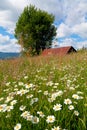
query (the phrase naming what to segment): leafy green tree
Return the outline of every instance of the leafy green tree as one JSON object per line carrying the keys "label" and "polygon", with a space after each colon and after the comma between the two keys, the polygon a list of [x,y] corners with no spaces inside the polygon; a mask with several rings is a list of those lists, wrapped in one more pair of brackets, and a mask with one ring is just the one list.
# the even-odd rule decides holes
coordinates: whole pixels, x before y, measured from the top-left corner
{"label": "leafy green tree", "polygon": [[51,46],[53,38],[56,36],[56,29],[54,25],[53,24],[54,20],[54,16],[52,14],[48,14],[48,12],[43,11],[39,9],[35,8],[36,7],[31,5],[26,7],[25,6],[24,10],[20,16],[16,24],[15,32],[15,36],[18,40],[18,43],[22,46],[24,51],[27,52],[28,52],[33,55],[37,55],[41,52],[39,51],[46,49],[44,48],[49,48]]}

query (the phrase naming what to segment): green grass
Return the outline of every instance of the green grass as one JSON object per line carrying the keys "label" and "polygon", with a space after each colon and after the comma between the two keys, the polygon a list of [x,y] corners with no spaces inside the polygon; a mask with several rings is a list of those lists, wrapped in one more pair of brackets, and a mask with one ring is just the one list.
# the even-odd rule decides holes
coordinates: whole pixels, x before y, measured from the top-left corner
{"label": "green grass", "polygon": [[87,128],[87,53],[85,50],[84,52],[80,52],[75,54],[68,55],[63,57],[54,56],[42,57],[42,56],[30,58],[25,57],[12,60],[6,60],[0,61],[0,130],[19,130],[15,127],[18,123],[20,124],[19,129],[24,130],[79,130],[86,130]]}

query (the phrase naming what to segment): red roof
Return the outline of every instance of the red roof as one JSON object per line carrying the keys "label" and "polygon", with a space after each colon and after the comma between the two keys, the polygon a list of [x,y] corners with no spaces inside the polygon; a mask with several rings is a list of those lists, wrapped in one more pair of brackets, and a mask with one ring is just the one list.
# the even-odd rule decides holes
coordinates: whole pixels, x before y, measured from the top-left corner
{"label": "red roof", "polygon": [[55,48],[45,49],[42,53],[42,55],[49,55],[51,54],[56,55],[54,54],[61,55],[65,55],[71,52],[76,52],[76,51],[72,46],[68,46],[66,47]]}

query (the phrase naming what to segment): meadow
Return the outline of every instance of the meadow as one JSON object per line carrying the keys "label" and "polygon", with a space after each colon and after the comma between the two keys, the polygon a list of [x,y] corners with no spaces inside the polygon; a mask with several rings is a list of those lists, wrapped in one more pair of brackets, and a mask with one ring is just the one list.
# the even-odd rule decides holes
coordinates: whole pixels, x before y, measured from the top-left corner
{"label": "meadow", "polygon": [[87,51],[83,51],[85,52],[80,52],[73,54],[67,55],[63,57],[53,56],[44,56],[46,57],[41,56],[29,58],[27,57],[23,57],[14,59],[6,60],[0,60],[0,130],[87,130]]}

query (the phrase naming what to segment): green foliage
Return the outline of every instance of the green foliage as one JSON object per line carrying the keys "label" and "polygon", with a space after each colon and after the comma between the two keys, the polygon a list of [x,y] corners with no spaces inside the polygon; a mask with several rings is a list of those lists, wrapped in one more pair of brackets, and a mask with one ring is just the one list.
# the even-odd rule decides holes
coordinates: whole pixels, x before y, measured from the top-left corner
{"label": "green foliage", "polygon": [[46,47],[50,47],[53,39],[56,34],[56,29],[54,25],[53,24],[54,20],[54,16],[52,14],[48,14],[48,13],[39,9],[35,8],[36,7],[31,5],[28,7],[29,6],[25,7],[25,8],[23,12],[20,16],[17,23],[16,24],[15,32],[15,36],[18,40],[18,43],[23,47],[25,52],[28,52],[32,54],[32,55],[37,54],[39,54],[42,49],[43,51]]}

